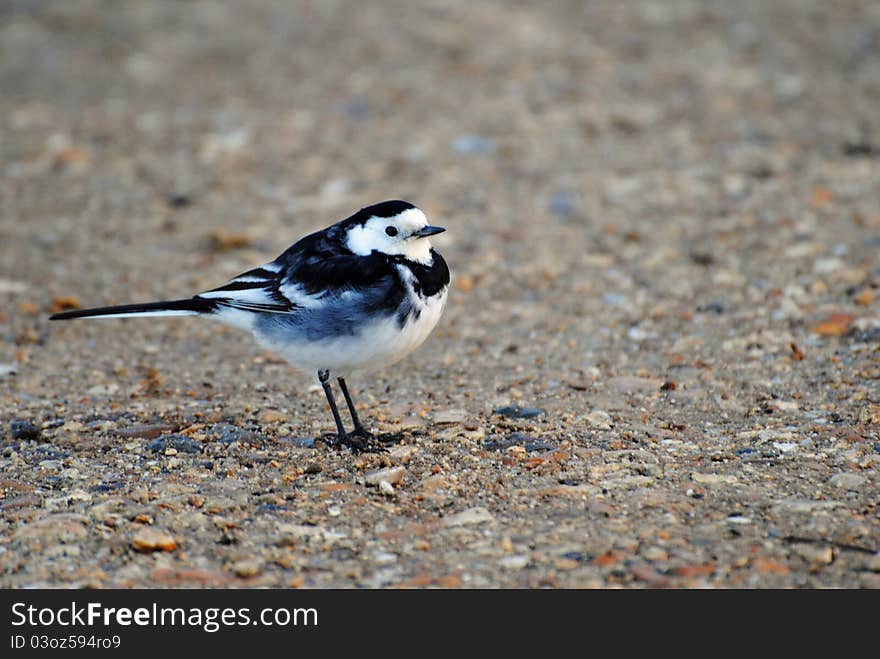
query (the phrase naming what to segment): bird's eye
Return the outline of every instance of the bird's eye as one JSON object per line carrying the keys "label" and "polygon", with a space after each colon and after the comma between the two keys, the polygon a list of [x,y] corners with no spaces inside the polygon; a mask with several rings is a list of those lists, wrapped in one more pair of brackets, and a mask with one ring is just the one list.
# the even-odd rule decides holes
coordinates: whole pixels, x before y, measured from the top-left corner
{"label": "bird's eye", "polygon": [[385,229],[385,233],[389,236],[393,237],[397,235],[398,233],[398,229],[394,226],[387,226]]}

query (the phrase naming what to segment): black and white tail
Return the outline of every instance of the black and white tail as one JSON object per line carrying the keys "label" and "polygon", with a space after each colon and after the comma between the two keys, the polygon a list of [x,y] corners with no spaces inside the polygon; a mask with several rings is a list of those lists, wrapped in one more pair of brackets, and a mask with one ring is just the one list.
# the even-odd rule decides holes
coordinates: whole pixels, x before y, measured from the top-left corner
{"label": "black and white tail", "polygon": [[217,311],[217,303],[211,300],[196,297],[188,299],[175,300],[136,304],[132,304],[66,311],[50,316],[50,320],[66,320],[82,318],[91,318],[165,316],[182,316],[212,314]]}
{"label": "black and white tail", "polygon": [[273,262],[238,275],[222,286],[186,299],[73,310],[52,315],[49,320],[65,320],[83,318],[110,318],[206,315],[232,326],[250,329],[255,316],[262,313],[288,313],[296,306],[283,292],[281,266]]}

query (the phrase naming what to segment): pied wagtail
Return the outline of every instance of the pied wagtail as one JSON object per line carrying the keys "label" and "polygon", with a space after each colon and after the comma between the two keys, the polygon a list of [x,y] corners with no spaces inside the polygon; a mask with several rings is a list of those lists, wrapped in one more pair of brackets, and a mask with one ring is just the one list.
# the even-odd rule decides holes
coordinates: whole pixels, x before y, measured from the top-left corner
{"label": "pied wagtail", "polygon": [[[445,229],[429,225],[423,212],[407,201],[393,200],[372,205],[327,228],[304,237],[271,262],[238,275],[224,285],[185,299],[67,311],[50,316],[51,320],[89,318],[196,315],[212,318],[231,326],[251,331],[261,345],[277,353],[295,367],[315,372],[327,398],[338,431],[334,444],[361,450],[368,448],[371,435],[361,424],[344,378],[351,372],[385,366],[399,361],[420,345],[437,324],[447,297],[450,275],[445,259],[432,247],[429,238]],[[354,425],[353,433],[346,432],[330,386],[331,377],[336,376]]]}

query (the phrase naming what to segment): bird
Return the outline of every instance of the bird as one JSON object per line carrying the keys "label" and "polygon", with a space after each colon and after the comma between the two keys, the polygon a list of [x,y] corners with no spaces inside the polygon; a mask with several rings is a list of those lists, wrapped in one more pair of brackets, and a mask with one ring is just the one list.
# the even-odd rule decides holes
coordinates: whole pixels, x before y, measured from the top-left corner
{"label": "bird", "polygon": [[[332,446],[346,446],[356,452],[382,450],[373,434],[362,425],[345,379],[354,372],[369,371],[396,363],[420,346],[436,326],[445,307],[450,283],[450,267],[429,240],[446,229],[430,225],[424,212],[408,201],[388,200],[365,207],[346,218],[298,240],[273,261],[239,274],[224,284],[188,298],[64,311],[50,316],[52,321],[92,318],[202,316],[251,333],[262,347],[278,354],[294,368],[314,373],[327,399],[336,428],[336,436],[326,441]],[[330,383],[335,376],[353,422],[353,431],[346,431]]]}

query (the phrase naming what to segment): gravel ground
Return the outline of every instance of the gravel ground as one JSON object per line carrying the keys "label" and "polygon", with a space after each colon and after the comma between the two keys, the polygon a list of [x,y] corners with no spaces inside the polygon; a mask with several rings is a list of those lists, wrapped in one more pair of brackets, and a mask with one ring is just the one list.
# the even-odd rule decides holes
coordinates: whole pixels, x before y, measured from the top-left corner
{"label": "gravel ground", "polygon": [[[4,2],[0,9],[0,581],[2,587],[583,587],[880,587],[878,484],[880,443],[880,6],[869,2],[449,2]],[[350,379],[364,417],[396,438],[385,455],[353,455],[312,441],[334,427],[313,376],[296,373],[241,333],[193,318],[47,323],[52,310],[187,296],[274,257],[294,240],[376,200],[411,199],[449,231],[435,242],[452,266],[454,283],[445,315],[425,346],[395,368]]]}

